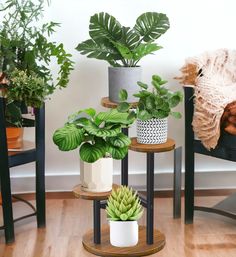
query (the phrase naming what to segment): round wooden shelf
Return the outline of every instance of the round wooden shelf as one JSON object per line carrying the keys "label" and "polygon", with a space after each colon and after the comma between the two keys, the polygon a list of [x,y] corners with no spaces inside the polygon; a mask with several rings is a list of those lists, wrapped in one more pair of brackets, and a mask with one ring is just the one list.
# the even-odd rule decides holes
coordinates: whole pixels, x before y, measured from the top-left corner
{"label": "round wooden shelf", "polygon": [[159,251],[164,248],[165,242],[165,236],[159,230],[154,230],[154,243],[151,245],[146,244],[146,226],[139,226],[139,241],[137,245],[133,247],[125,247],[121,248],[119,247],[115,247],[110,244],[109,233],[109,227],[110,226],[106,225],[102,227],[101,234],[101,244],[94,244],[93,239],[93,230],[91,230],[84,235],[82,242],[85,249],[89,252],[96,255],[101,256],[112,257],[117,256],[115,257],[127,256],[134,257],[145,256],[153,254]]}
{"label": "round wooden shelf", "polygon": [[[103,97],[101,100],[101,104],[103,107],[110,108],[115,108],[117,107],[119,103],[113,102],[109,100],[109,97]],[[137,103],[136,102],[134,103],[130,103],[133,108],[136,108],[137,107]]]}
{"label": "round wooden shelf", "polygon": [[147,152],[145,153],[152,152],[164,152],[173,150],[175,147],[175,141],[172,139],[168,138],[166,143],[160,144],[141,144],[137,142],[137,138],[131,138],[131,144],[129,147],[129,149],[134,151],[141,152]]}
{"label": "round wooden shelf", "polygon": [[[108,199],[108,198],[111,193],[111,191],[107,192],[98,192],[100,193],[95,192],[91,192],[83,191],[81,187],[81,185],[78,185],[73,188],[73,193],[75,196],[75,197],[87,200],[104,200]],[[118,186],[119,185],[113,184],[113,188],[117,188]]]}

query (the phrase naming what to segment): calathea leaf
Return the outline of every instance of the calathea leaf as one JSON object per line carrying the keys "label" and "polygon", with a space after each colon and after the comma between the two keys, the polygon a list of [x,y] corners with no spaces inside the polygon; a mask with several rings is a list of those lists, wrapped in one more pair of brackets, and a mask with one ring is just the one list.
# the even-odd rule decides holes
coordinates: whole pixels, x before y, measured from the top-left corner
{"label": "calathea leaf", "polygon": [[94,135],[98,137],[110,137],[115,136],[120,133],[121,129],[120,130],[120,126],[107,127],[101,128],[91,121],[89,121],[89,122],[85,127],[84,125],[85,132],[86,130],[88,134]]}
{"label": "calathea leaf", "polygon": [[68,151],[76,149],[82,143],[84,134],[84,130],[83,128],[79,128],[74,124],[66,124],[64,127],[56,130],[53,136],[53,140],[56,145],[58,146],[61,151]]}
{"label": "calathea leaf", "polygon": [[78,119],[82,120],[80,119],[83,118],[87,119],[86,115],[87,116],[88,116],[92,118],[96,115],[96,110],[92,108],[86,108],[88,109],[81,110],[69,116],[68,121],[71,122],[77,121]]}
{"label": "calathea leaf", "polygon": [[135,24],[134,28],[139,34],[142,38],[144,42],[151,42],[157,39],[169,29],[169,20],[167,16],[165,14],[153,12],[147,12],[138,17]]}
{"label": "calathea leaf", "polygon": [[122,27],[118,21],[112,16],[107,13],[102,12],[92,16],[90,19],[90,24],[89,29],[90,29],[89,33],[92,39],[96,42],[105,42],[113,40],[113,41],[117,41],[121,38],[122,34]]}
{"label": "calathea leaf", "polygon": [[146,44],[141,44],[136,48],[132,51],[133,59],[137,61],[141,59],[141,58],[158,50],[162,48],[163,47],[156,45],[158,44],[152,43],[144,43]]}
{"label": "calathea leaf", "polygon": [[107,142],[112,145],[116,147],[118,147],[122,148],[126,146],[128,146],[132,143],[131,142],[130,138],[125,135],[122,133],[118,134],[117,136],[113,137],[111,137],[107,138]]}
{"label": "calathea leaf", "polygon": [[117,159],[118,160],[122,159],[126,156],[128,152],[128,148],[127,146],[122,148],[113,146],[114,145],[110,145],[109,144],[108,151],[111,155],[113,159]]}
{"label": "calathea leaf", "polygon": [[117,110],[117,109],[113,109],[107,112],[100,112],[97,116],[98,119],[102,121],[113,123],[118,123],[127,125],[130,124],[130,120],[128,120],[128,113],[122,113]]}
{"label": "calathea leaf", "polygon": [[88,142],[83,144],[80,148],[80,156],[83,161],[90,163],[92,163],[105,156],[107,147],[106,143],[103,139],[99,138],[96,138],[94,144]]}
{"label": "calathea leaf", "polygon": [[119,52],[111,43],[107,42],[106,43],[102,42],[95,42],[94,40],[90,39],[79,44],[76,48],[82,55],[87,55],[88,58],[94,58],[107,61],[112,62],[115,60],[119,60],[121,57],[120,53]]}

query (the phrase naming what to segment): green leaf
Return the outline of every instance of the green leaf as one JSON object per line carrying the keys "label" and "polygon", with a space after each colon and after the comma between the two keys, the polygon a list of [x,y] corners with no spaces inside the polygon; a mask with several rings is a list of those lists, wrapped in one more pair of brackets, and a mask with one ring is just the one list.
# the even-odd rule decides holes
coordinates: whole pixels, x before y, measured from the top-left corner
{"label": "green leaf", "polygon": [[126,125],[132,124],[130,122],[132,121],[128,120],[128,113],[122,113],[117,110],[117,109],[113,109],[107,112],[100,112],[97,116],[98,119],[102,121],[114,123],[118,123]]}
{"label": "green leaf", "polygon": [[131,111],[128,116],[127,119],[131,122],[129,123],[133,123],[136,118],[136,113],[133,111]]}
{"label": "green leaf", "polygon": [[108,151],[111,155],[113,159],[120,160],[124,158],[127,155],[128,151],[128,147],[122,147],[124,148],[116,147],[111,145],[108,147]]}
{"label": "green leaf", "polygon": [[[139,87],[146,89],[148,89],[148,85],[140,81],[137,82],[137,83]],[[141,92],[140,91],[140,93],[141,93]],[[136,93],[136,95],[137,95],[137,94]]]}
{"label": "green leaf", "polygon": [[61,151],[68,151],[76,149],[82,143],[84,134],[84,129],[82,128],[77,128],[75,124],[67,124],[62,128],[58,129],[54,132],[53,139],[54,143],[58,146]]}
{"label": "green leaf", "polygon": [[138,111],[137,117],[142,120],[148,120],[152,118],[152,116],[148,111],[144,110],[143,110],[139,112]]}
{"label": "green leaf", "polygon": [[90,29],[89,33],[92,39],[96,42],[108,42],[112,40],[117,41],[121,38],[122,34],[122,28],[119,22],[112,16],[107,13],[102,12],[92,16],[90,19],[90,23],[89,28]]}
{"label": "green leaf", "polygon": [[147,44],[141,44],[136,48],[132,51],[133,57],[133,59],[137,61],[144,57],[145,56],[154,52],[162,48],[163,47],[156,45],[158,44],[152,43],[153,44],[149,43],[145,43]]}
{"label": "green leaf", "polygon": [[176,118],[179,119],[182,117],[181,113],[179,112],[171,112],[171,115]]}
{"label": "green leaf", "polygon": [[121,56],[125,59],[129,60],[134,59],[133,53],[131,51],[128,47],[124,45],[119,42],[111,41],[114,46],[119,52]]}
{"label": "green leaf", "polygon": [[128,94],[126,90],[125,89],[121,89],[119,92],[119,100],[122,101],[126,101],[128,97]]}
{"label": "green leaf", "polygon": [[152,110],[156,108],[155,99],[155,97],[151,95],[147,97],[146,100],[146,109],[151,111]]}
{"label": "green leaf", "polygon": [[160,76],[158,75],[153,75],[152,78],[152,80],[158,82],[159,85],[162,80]]}
{"label": "green leaf", "polygon": [[117,107],[117,109],[119,112],[123,112],[124,113],[128,111],[130,107],[130,106],[131,105],[126,102],[122,102],[124,103],[120,103]]}
{"label": "green leaf", "polygon": [[77,121],[79,119],[81,121],[82,121],[81,118],[83,118],[88,119],[85,117],[82,116],[84,115],[80,115],[84,113],[86,117],[88,115],[89,117],[94,118],[94,117],[96,114],[96,110],[92,108],[86,108],[88,109],[84,109],[77,112],[73,114],[68,117],[68,121],[71,122]]}
{"label": "green leaf", "polygon": [[152,113],[156,116],[153,117],[161,119],[168,117],[169,114],[170,113],[163,110],[157,110]]}
{"label": "green leaf", "polygon": [[169,29],[169,20],[167,16],[165,14],[153,12],[147,12],[138,17],[135,24],[134,28],[139,34],[142,38],[144,42],[152,42],[157,39]]}
{"label": "green leaf", "polygon": [[169,101],[171,109],[172,108],[176,107],[180,102],[181,101],[181,97],[177,94],[174,94],[170,97]]}
{"label": "green leaf", "polygon": [[126,146],[128,146],[132,143],[131,142],[130,138],[125,135],[122,133],[118,134],[117,136],[113,137],[111,137],[107,138],[107,142],[112,145],[116,147],[118,147],[122,148]]}
{"label": "green leaf", "polygon": [[118,60],[122,57],[121,56],[118,50],[109,42],[105,43],[101,42],[96,42],[91,39],[89,39],[79,44],[76,48],[82,55],[87,55],[88,58],[94,58],[102,60],[105,60],[110,62],[114,60]]}
{"label": "green leaf", "polygon": [[83,144],[80,148],[80,156],[83,161],[90,163],[92,163],[105,156],[106,152],[106,147],[107,149],[106,142],[102,139],[96,139],[95,142],[95,144],[92,144],[88,142]]}
{"label": "green leaf", "polygon": [[120,40],[120,42],[131,50],[135,49],[139,41],[140,37],[138,33],[133,29],[130,29],[130,27],[122,27],[122,36]]}

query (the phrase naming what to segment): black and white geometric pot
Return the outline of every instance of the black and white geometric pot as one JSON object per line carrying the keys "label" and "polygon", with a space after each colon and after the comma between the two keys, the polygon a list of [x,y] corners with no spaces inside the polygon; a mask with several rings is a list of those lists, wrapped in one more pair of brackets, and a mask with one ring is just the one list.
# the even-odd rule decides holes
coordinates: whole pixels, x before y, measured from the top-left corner
{"label": "black and white geometric pot", "polygon": [[153,119],[142,121],[144,120],[137,119],[137,142],[143,144],[161,144],[166,142],[167,140],[168,124],[168,120],[167,118],[161,119],[155,118],[151,118]]}

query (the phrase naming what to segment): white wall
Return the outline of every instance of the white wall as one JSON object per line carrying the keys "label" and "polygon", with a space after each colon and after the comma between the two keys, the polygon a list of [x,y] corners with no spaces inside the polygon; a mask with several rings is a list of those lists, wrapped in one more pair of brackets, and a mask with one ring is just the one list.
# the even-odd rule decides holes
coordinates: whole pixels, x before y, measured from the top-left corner
{"label": "white wall", "polygon": [[[52,0],[51,6],[46,8],[45,19],[56,21],[61,23],[58,33],[54,36],[54,40],[63,42],[67,50],[72,53],[75,63],[75,69],[72,73],[69,87],[62,91],[58,91],[46,105],[46,128],[47,132],[46,147],[46,175],[65,175],[65,182],[68,175],[79,174],[78,151],[66,153],[58,151],[51,139],[54,130],[63,125],[68,115],[82,108],[91,107],[101,110],[100,99],[108,94],[107,75],[108,64],[105,62],[87,58],[81,55],[74,49],[78,43],[88,38],[89,17],[95,13],[102,11],[110,13],[126,26],[133,26],[137,17],[142,13],[148,11],[153,11],[166,13],[170,20],[170,30],[160,38],[159,42],[164,48],[152,56],[148,56],[141,61],[143,69],[143,81],[149,82],[152,74],[159,74],[168,80],[171,89],[181,89],[173,77],[179,74],[179,68],[183,65],[185,57],[196,55],[206,50],[211,50],[223,47],[228,48],[235,48],[236,40],[235,26],[236,22],[236,2],[232,0],[225,1],[219,0],[200,0],[196,1],[182,0],[175,1],[157,0],[121,0],[117,1],[105,0]],[[197,157],[196,167],[198,171],[234,171],[234,163],[203,157]],[[184,144],[184,127],[183,118],[181,121],[169,118],[169,136],[174,138],[179,146]],[[157,173],[165,173],[172,172],[172,153],[157,155],[155,169]],[[138,153],[130,153],[130,173],[144,173],[145,167],[145,155]],[[29,176],[33,174],[33,165],[13,169],[12,176]],[[120,162],[116,162],[115,173],[119,172]],[[131,135],[135,135],[135,129],[131,129]],[[183,105],[178,109],[183,112]]]}

